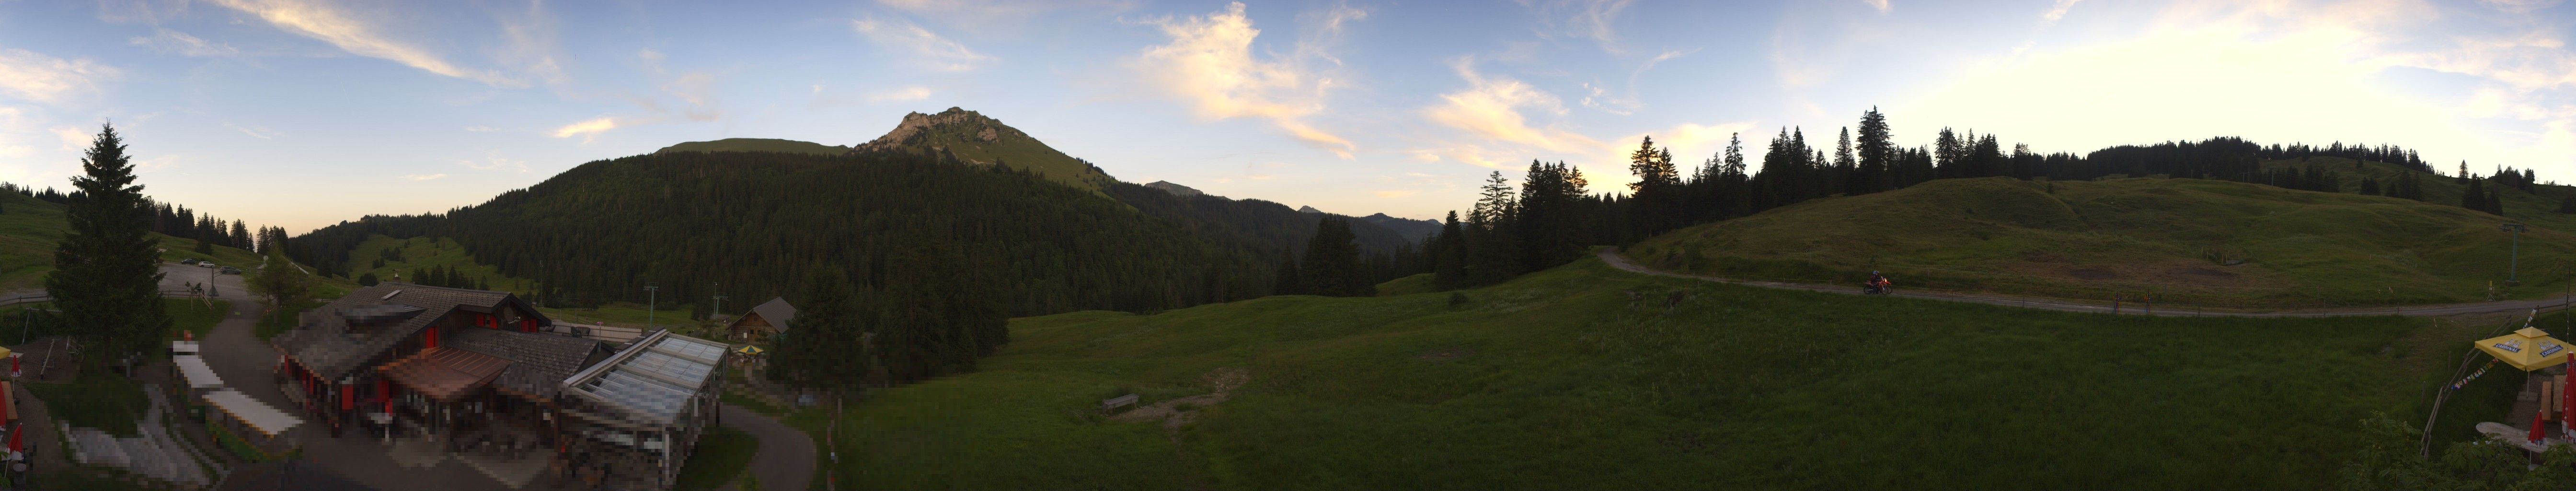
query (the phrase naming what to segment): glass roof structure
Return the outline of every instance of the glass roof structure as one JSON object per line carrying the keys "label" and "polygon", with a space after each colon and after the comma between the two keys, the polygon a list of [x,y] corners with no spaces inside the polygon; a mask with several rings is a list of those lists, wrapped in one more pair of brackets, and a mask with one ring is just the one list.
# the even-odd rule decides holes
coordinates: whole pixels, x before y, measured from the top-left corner
{"label": "glass roof structure", "polygon": [[686,408],[689,400],[705,386],[725,355],[726,345],[657,330],[606,360],[575,374],[564,382],[569,394],[629,412],[643,423],[668,424],[676,421]]}

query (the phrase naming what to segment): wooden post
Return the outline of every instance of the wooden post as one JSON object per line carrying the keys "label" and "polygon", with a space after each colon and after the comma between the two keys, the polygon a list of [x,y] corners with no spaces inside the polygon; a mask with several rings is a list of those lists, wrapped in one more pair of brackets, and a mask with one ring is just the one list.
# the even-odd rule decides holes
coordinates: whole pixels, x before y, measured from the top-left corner
{"label": "wooden post", "polygon": [[2116,315],[2120,313],[2121,299],[2120,295],[2113,295],[2114,304],[2112,313]]}

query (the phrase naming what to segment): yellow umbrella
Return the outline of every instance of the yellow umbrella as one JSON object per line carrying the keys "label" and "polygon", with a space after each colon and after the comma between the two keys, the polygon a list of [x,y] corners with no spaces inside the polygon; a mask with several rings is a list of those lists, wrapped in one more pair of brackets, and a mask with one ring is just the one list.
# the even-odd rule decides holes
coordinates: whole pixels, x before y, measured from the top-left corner
{"label": "yellow umbrella", "polygon": [[765,350],[753,345],[745,345],[734,350],[742,355],[751,356],[762,354]]}
{"label": "yellow umbrella", "polygon": [[2507,335],[2476,341],[2474,346],[2501,361],[2524,371],[2531,371],[2554,365],[2566,363],[2571,353],[2567,344],[2536,328],[2525,327]]}

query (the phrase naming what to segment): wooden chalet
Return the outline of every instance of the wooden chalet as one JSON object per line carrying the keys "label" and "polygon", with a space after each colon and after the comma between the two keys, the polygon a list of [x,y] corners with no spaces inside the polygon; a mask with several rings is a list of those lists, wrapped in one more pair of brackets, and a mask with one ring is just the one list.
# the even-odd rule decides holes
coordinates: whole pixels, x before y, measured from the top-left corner
{"label": "wooden chalet", "polygon": [[789,329],[789,324],[796,313],[796,309],[782,298],[775,298],[758,305],[729,324],[727,330],[727,335],[737,341],[756,344],[765,343],[772,337]]}
{"label": "wooden chalet", "polygon": [[706,424],[713,421],[727,345],[654,330],[620,346],[565,330],[510,293],[388,283],[362,288],[301,316],[301,326],[272,342],[281,354],[279,373],[289,397],[335,434],[352,425],[390,437],[425,437],[444,443],[450,451],[490,453],[512,458],[552,458],[553,467],[566,474],[588,471],[585,480],[645,488],[667,487]]}

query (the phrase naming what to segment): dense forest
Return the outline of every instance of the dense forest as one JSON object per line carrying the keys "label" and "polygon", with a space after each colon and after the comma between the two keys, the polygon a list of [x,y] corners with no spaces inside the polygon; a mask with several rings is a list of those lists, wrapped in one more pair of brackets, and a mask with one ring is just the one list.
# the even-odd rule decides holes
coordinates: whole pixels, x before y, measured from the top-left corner
{"label": "dense forest", "polygon": [[[2390,163],[2408,171],[2385,182],[2366,178],[2355,192],[2424,201],[2420,180],[2434,171],[2415,151],[2392,145],[2263,145],[2233,137],[2109,147],[2083,155],[2033,152],[2026,144],[2014,144],[2007,154],[1996,135],[1940,128],[1931,145],[1909,148],[1895,145],[1884,114],[1873,108],[1861,115],[1857,130],[1842,128],[1828,153],[1821,139],[1812,144],[1801,128],[1782,128],[1765,146],[1759,171],[1747,174],[1747,155],[1740,136],[1685,175],[1668,148],[1658,147],[1649,136],[1629,156],[1629,172],[1638,179],[1623,193],[1587,194],[1582,170],[1564,163],[1531,162],[1516,188],[1498,171],[1489,176],[1480,197],[1463,220],[1454,213],[1423,250],[1439,287],[1454,288],[1491,284],[1581,258],[1584,246],[1632,243],[1673,229],[1748,215],[1817,198],[1882,192],[1936,179],[2006,176],[2022,179],[2084,180],[2116,176],[2221,179],[2321,192],[2345,192],[2340,171],[2324,164],[2265,169],[2263,161],[2329,157]],[[2500,167],[2487,177],[2476,176],[2463,161],[2454,179],[2468,188],[2459,206],[2502,216],[2502,200],[2492,189],[2514,188],[2532,193],[2540,184],[2531,170]],[[2563,200],[2560,213],[2576,213],[2576,195]]]}
{"label": "dense forest", "polygon": [[[265,254],[274,245],[284,244],[288,234],[282,228],[259,227],[255,230],[240,220],[223,220],[184,206],[158,202],[145,197],[143,207],[153,212],[150,231],[174,237],[199,240],[198,253],[209,253],[212,246],[226,246]],[[0,191],[17,193],[51,203],[68,205],[84,195],[78,191],[65,193],[49,187],[41,190],[13,183],[0,183]]]}
{"label": "dense forest", "polygon": [[[1106,188],[1118,201],[1002,165],[964,165],[945,153],[862,152],[844,156],[738,152],[673,152],[590,162],[527,189],[506,192],[487,202],[434,215],[374,216],[317,230],[290,240],[289,255],[334,275],[350,271],[350,250],[373,235],[451,237],[509,276],[538,280],[542,291],[525,293],[548,305],[577,306],[642,299],[642,286],[656,282],[661,298],[702,299],[721,293],[738,299],[791,294],[816,267],[838,267],[863,293],[893,284],[887,275],[924,243],[953,249],[964,262],[941,267],[992,270],[1012,316],[1096,309],[1144,312],[1269,295],[1277,256],[1302,247],[1320,219],[1268,202],[1189,198],[1124,183]],[[1412,246],[1377,228],[1371,278],[1399,275],[1394,257]]]}

